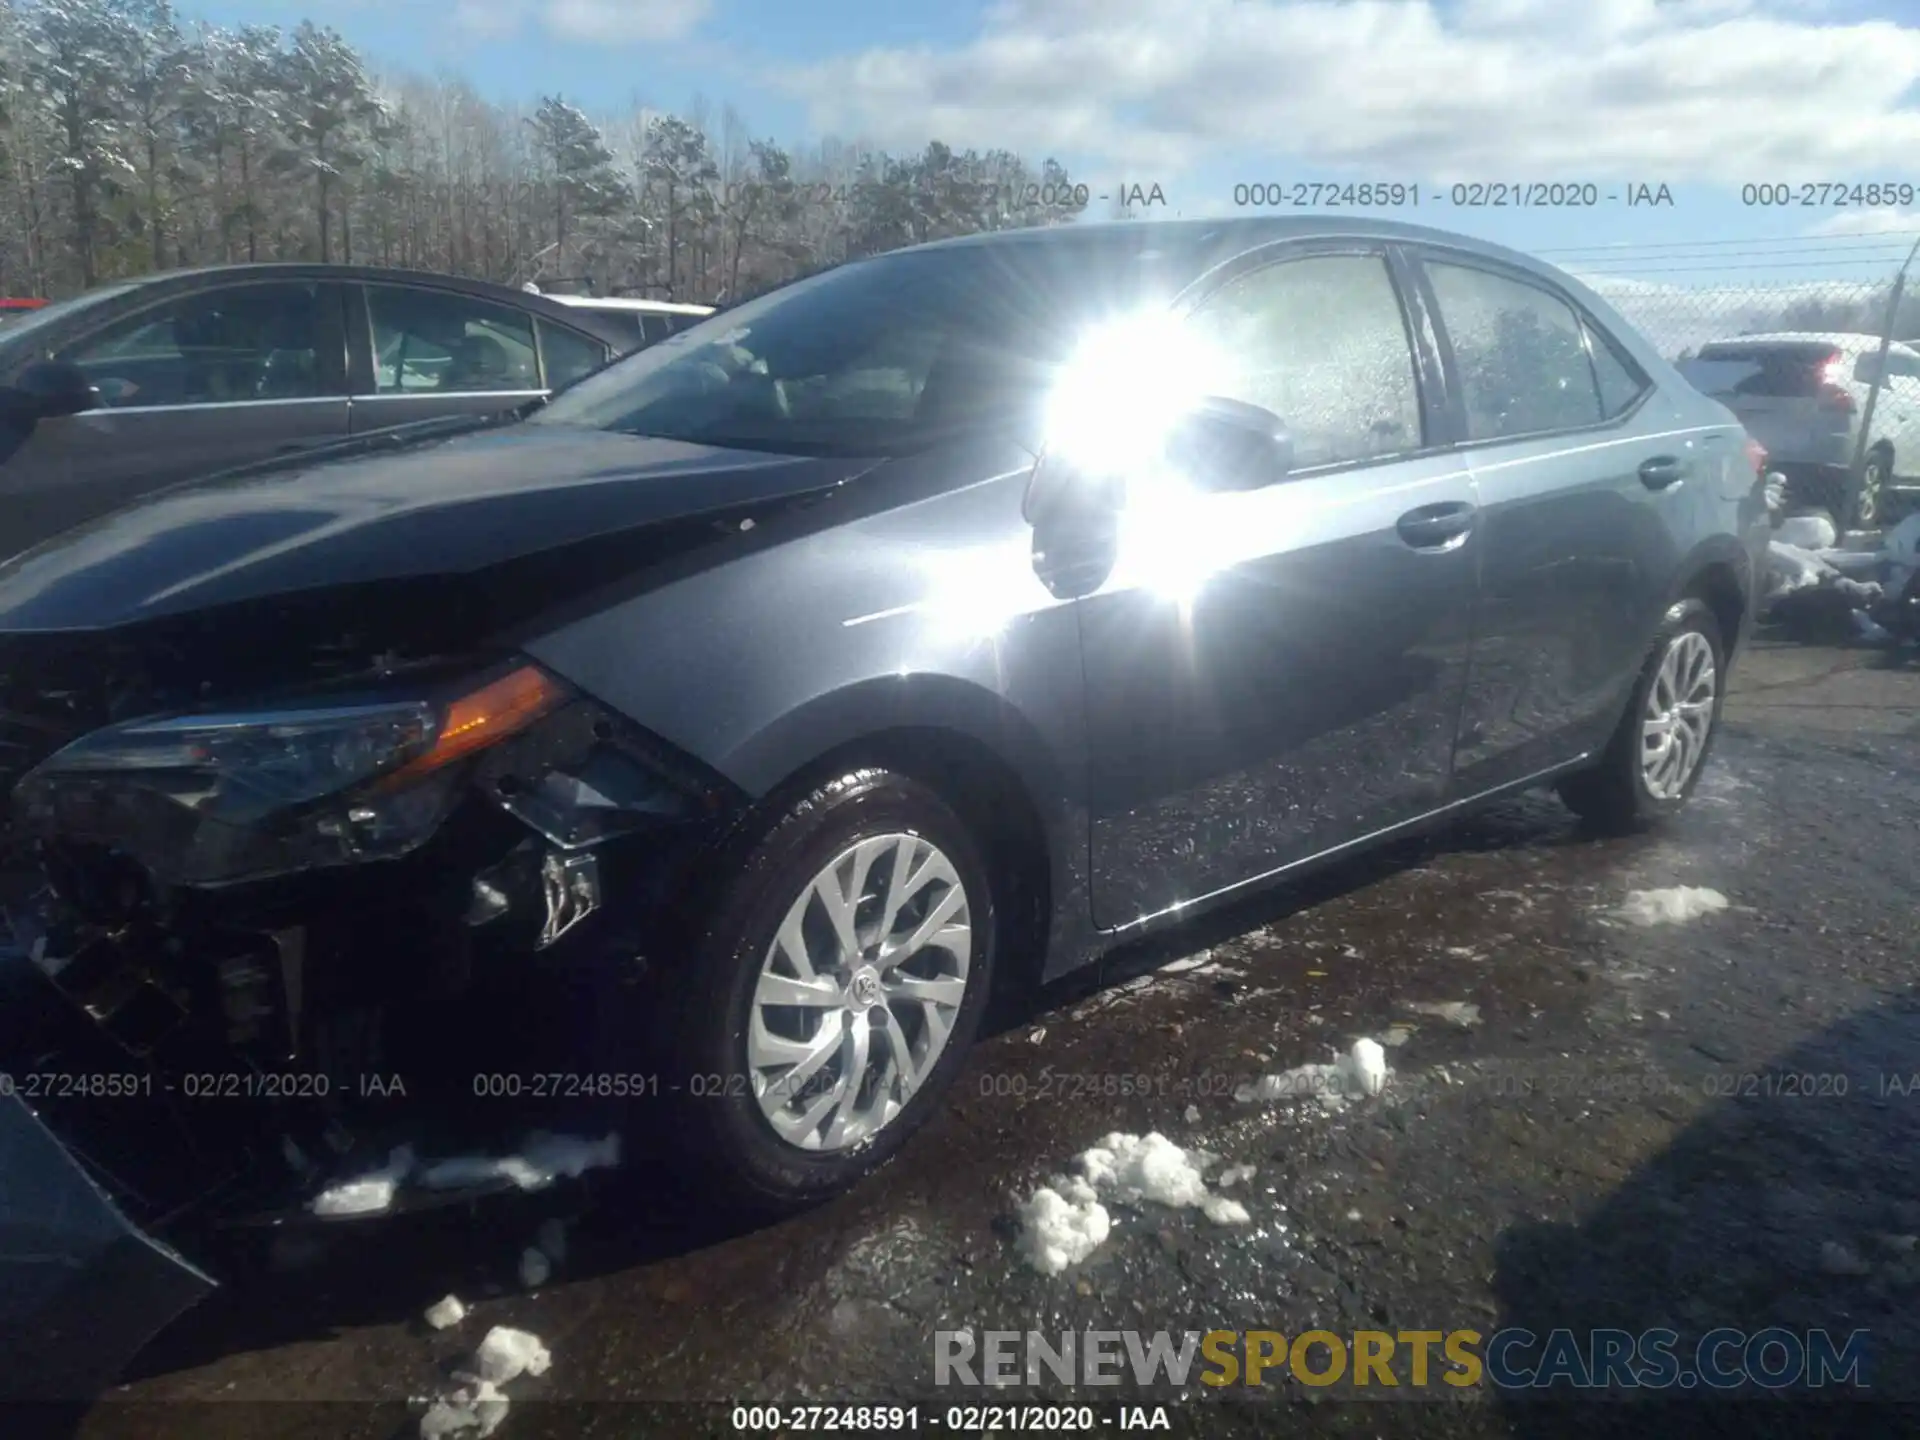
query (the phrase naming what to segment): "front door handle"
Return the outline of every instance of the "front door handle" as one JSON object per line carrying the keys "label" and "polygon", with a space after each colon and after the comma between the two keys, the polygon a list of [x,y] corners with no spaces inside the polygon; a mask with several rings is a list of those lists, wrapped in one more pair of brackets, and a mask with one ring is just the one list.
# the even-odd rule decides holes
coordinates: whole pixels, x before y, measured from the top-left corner
{"label": "front door handle", "polygon": [[1417,550],[1441,550],[1454,548],[1463,541],[1474,523],[1477,508],[1468,502],[1442,502],[1416,508],[1401,516],[1396,525],[1397,532],[1404,543]]}
{"label": "front door handle", "polygon": [[1685,477],[1688,468],[1684,460],[1671,456],[1657,456],[1642,463],[1638,469],[1639,479],[1651,490],[1664,490],[1680,483]]}

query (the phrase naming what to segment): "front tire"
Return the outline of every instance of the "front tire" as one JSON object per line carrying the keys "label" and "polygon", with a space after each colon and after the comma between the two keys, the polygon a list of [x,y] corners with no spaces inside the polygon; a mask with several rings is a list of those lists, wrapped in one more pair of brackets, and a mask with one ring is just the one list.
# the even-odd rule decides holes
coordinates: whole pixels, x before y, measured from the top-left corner
{"label": "front tire", "polygon": [[1632,832],[1682,809],[1700,779],[1718,729],[1725,688],[1725,649],[1715,617],[1703,601],[1687,598],[1669,610],[1633,690],[1632,699],[1606,751],[1594,766],[1563,779],[1557,787],[1564,802],[1593,827],[1612,832]]}
{"label": "front tire", "polygon": [[765,1217],[797,1209],[840,1193],[889,1160],[930,1113],[962,1064],[980,1024],[991,984],[1000,919],[988,869],[967,826],[935,791],[908,776],[878,768],[851,771],[813,789],[783,810],[748,851],[718,896],[682,981],[668,1048],[678,1095],[676,1138],[698,1173],[705,1197],[732,1210]]}

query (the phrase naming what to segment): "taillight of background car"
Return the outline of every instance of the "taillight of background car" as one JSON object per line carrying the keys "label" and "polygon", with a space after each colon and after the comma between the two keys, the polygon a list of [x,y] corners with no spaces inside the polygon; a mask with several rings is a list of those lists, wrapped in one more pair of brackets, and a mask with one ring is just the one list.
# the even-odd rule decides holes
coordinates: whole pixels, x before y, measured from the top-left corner
{"label": "taillight of background car", "polygon": [[1818,366],[1817,377],[1819,386],[1818,403],[1821,409],[1850,413],[1856,409],[1856,401],[1851,391],[1846,386],[1849,376],[1849,369],[1844,352],[1835,350]]}

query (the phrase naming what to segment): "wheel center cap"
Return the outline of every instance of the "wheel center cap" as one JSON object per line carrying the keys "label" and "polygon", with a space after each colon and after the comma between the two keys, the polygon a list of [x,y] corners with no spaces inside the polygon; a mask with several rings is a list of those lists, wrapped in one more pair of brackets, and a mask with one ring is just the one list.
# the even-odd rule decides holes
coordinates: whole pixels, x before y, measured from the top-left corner
{"label": "wheel center cap", "polygon": [[846,995],[849,1006],[857,1011],[864,1011],[881,1001],[883,992],[878,972],[869,967],[863,967],[853,974],[847,986]]}

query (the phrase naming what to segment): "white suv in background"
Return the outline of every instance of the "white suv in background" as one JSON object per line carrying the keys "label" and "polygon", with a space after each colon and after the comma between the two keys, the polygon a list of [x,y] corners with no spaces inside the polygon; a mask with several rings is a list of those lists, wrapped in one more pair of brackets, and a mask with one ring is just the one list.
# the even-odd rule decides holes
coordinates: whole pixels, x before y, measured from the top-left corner
{"label": "white suv in background", "polygon": [[1879,337],[1850,333],[1778,332],[1711,341],[1677,367],[1696,388],[1730,407],[1769,454],[1769,467],[1787,476],[1789,507],[1827,509],[1841,530],[1882,526],[1895,491],[1920,487],[1920,350],[1897,342],[1888,349],[1886,379],[1875,403],[1865,471],[1853,515],[1843,515],[1848,478],[1882,342]]}

